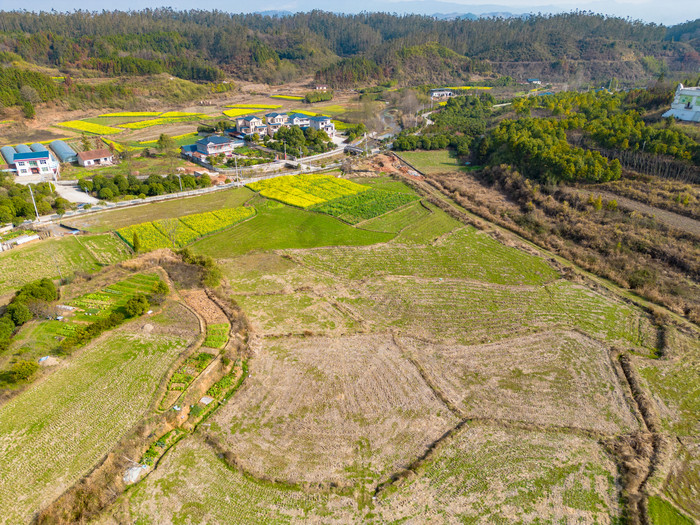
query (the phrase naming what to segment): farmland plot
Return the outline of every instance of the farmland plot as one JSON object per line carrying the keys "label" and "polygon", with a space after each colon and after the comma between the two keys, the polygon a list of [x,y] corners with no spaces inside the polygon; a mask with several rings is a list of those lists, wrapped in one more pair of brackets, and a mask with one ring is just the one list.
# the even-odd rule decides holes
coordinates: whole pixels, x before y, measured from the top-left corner
{"label": "farmland plot", "polygon": [[284,176],[259,181],[246,185],[251,189],[258,192],[263,196],[297,207],[306,208],[331,200],[350,195],[354,195],[368,190],[368,187],[343,179],[321,174],[302,174],[304,175]]}
{"label": "farmland plot", "polygon": [[391,192],[372,188],[358,194],[339,198],[313,207],[313,210],[331,215],[351,224],[356,224],[364,220],[372,219],[418,199],[416,195],[405,193]]}
{"label": "farmland plot", "polygon": [[294,294],[282,294],[251,296],[233,296],[234,300],[241,306],[251,320],[253,329],[258,333],[265,335],[279,335],[291,333],[313,332],[318,333],[344,333],[356,331],[360,327],[354,319],[332,305],[328,300],[304,292]]}
{"label": "farmland plot", "polygon": [[394,493],[382,495],[377,511],[387,521],[408,521],[448,523],[619,523],[620,510],[615,485],[616,466],[598,443],[593,440],[572,435],[500,429],[494,427],[469,425],[421,467],[417,477],[410,479]]}
{"label": "farmland plot", "polygon": [[351,279],[359,279],[380,275],[413,275],[423,277],[450,278],[464,278],[499,284],[541,284],[556,279],[559,275],[543,259],[506,246],[471,227],[456,230],[432,245],[404,245],[397,242],[360,250],[336,247],[299,253],[303,262],[313,268],[323,269]]}
{"label": "farmland plot", "polygon": [[7,403],[0,408],[0,455],[3,459],[0,465],[0,516],[8,523],[27,523],[31,516],[92,468],[95,464],[144,414],[153,402],[157,385],[176,356],[185,349],[197,330],[195,318],[178,304],[170,304],[162,315],[149,319],[154,327],[150,334],[140,328],[144,320],[136,320],[117,329],[107,337],[83,349],[61,368]]}
{"label": "farmland plot", "polygon": [[389,337],[380,335],[305,339],[285,338],[263,342],[249,363],[250,376],[236,395],[213,416],[222,437],[249,471],[262,476],[284,479],[294,482],[334,482],[350,485],[372,482],[407,464],[447,430],[456,424],[456,419],[433,394],[413,365],[403,359]]}
{"label": "farmland plot", "polygon": [[70,276],[76,271],[93,272],[99,270],[103,264],[120,261],[128,257],[122,244],[110,235],[82,236],[80,240],[73,236],[46,240],[0,253],[0,295],[10,292],[27,283],[45,277],[53,279]]}
{"label": "farmland plot", "polygon": [[198,437],[193,437],[179,444],[163,458],[158,468],[145,480],[121,498],[116,507],[115,517],[122,523],[252,523],[279,524],[295,522],[305,519],[321,519],[325,522],[339,522],[334,516],[354,512],[354,499],[321,493],[310,493],[255,480],[229,467]]}
{"label": "farmland plot", "polygon": [[420,364],[432,383],[467,417],[507,419],[539,424],[583,428],[610,434],[629,432],[638,429],[638,424],[627,404],[605,348],[598,343],[576,332],[548,332],[512,339],[499,343],[474,346],[439,346],[408,338],[400,338],[401,344]]}

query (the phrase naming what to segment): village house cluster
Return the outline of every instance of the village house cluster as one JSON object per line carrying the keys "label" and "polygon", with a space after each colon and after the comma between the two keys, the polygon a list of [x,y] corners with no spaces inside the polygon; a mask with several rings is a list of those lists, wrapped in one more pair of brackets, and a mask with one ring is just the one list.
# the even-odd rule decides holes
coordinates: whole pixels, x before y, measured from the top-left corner
{"label": "village house cluster", "polygon": [[0,169],[10,171],[20,177],[35,175],[45,176],[56,180],[60,174],[60,164],[65,163],[77,163],[84,167],[112,164],[114,159],[113,154],[109,149],[90,150],[78,153],[69,145],[62,140],[55,140],[49,144],[48,149],[44,144],[36,143],[29,145],[21,144],[14,146],[5,146],[0,149],[1,156],[0,161],[4,159],[4,166],[0,165]]}

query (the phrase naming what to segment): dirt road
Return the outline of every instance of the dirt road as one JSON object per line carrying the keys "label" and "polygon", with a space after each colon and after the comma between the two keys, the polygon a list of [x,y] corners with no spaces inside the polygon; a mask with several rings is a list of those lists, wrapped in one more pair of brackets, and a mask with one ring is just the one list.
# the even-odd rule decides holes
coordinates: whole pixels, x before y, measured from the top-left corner
{"label": "dirt road", "polygon": [[593,191],[578,189],[579,193],[586,196],[592,195],[595,197],[599,195],[605,200],[616,200],[619,206],[623,208],[654,216],[656,220],[668,226],[696,235],[700,235],[700,221],[665,210],[653,207],[643,203],[605,191]]}

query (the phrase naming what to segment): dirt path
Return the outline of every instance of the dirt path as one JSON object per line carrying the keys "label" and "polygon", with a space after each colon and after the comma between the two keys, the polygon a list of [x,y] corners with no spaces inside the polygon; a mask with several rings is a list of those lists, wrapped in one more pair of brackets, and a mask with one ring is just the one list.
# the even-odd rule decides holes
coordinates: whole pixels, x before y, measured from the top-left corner
{"label": "dirt path", "polygon": [[587,197],[591,195],[595,197],[599,195],[606,200],[616,200],[619,206],[623,208],[654,216],[656,220],[670,227],[678,229],[694,235],[700,235],[700,221],[662,209],[653,207],[635,200],[604,191],[593,191],[578,189],[579,193]]}

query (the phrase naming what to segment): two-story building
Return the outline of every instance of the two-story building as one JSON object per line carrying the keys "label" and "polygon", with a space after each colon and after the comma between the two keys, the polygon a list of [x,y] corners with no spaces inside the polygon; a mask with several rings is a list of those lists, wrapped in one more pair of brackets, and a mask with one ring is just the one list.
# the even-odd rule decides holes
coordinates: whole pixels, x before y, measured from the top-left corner
{"label": "two-story building", "polygon": [[314,116],[310,118],[310,126],[315,129],[325,131],[329,136],[333,136],[335,133],[335,127],[331,120],[331,118],[327,116]]}
{"label": "two-story building", "polygon": [[223,154],[229,157],[236,147],[243,145],[243,141],[237,140],[230,139],[232,138],[215,135],[211,135],[197,141],[195,144],[195,151],[203,156],[207,156]]}
{"label": "two-story building", "polygon": [[298,113],[294,113],[289,115],[288,120],[289,125],[293,126],[297,126],[302,128],[310,126],[310,117],[307,115]]}
{"label": "two-story building", "polygon": [[243,116],[236,119],[236,128],[238,132],[248,136],[256,133],[261,134],[265,134],[267,131],[267,127],[259,117],[250,115],[251,116]]}
{"label": "two-story building", "polygon": [[49,151],[44,148],[44,150],[16,153],[13,160],[15,169],[18,176],[37,175],[44,175],[53,177],[57,177],[60,171],[60,166],[57,160],[53,157]]}
{"label": "two-story building", "polygon": [[679,83],[673,101],[671,105],[671,109],[664,113],[662,117],[673,117],[680,120],[692,122],[700,122],[700,87],[686,87]]}
{"label": "two-story building", "polygon": [[267,125],[267,129],[268,135],[272,136],[282,127],[288,125],[288,117],[286,113],[279,113],[273,112],[265,115]]}
{"label": "two-story building", "polygon": [[450,89],[444,88],[440,88],[438,89],[434,89],[430,90],[429,94],[432,99],[441,99],[450,98],[454,96],[454,92]]}

